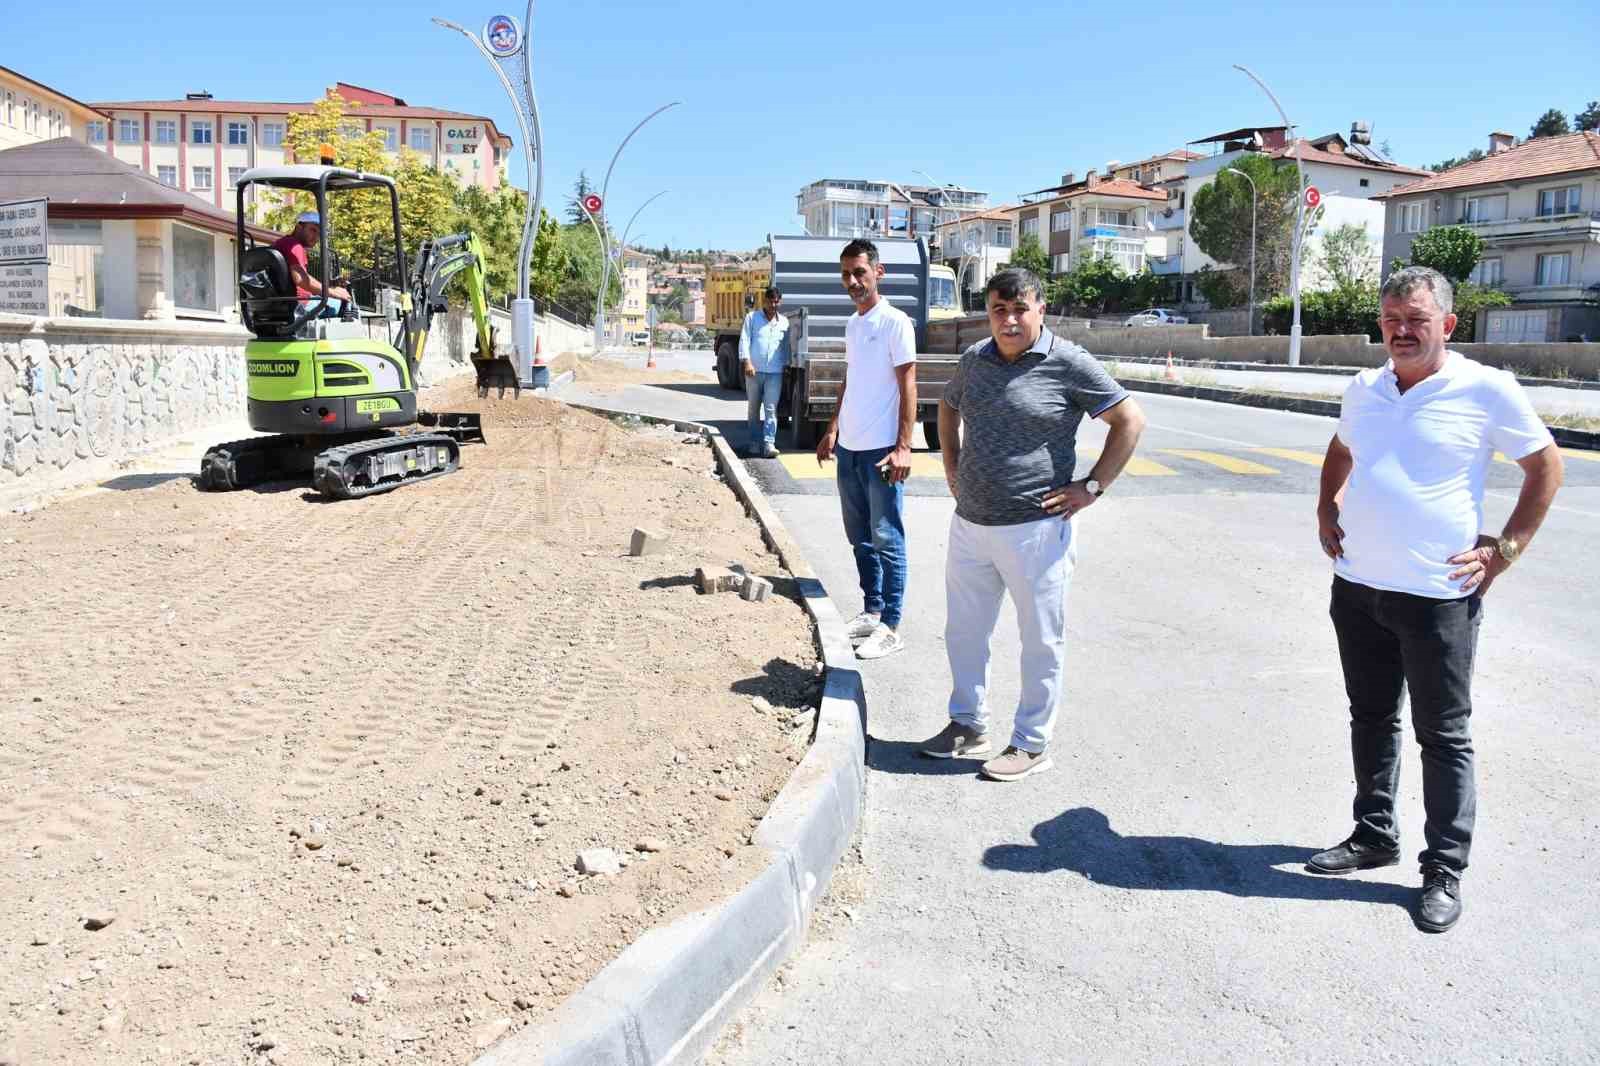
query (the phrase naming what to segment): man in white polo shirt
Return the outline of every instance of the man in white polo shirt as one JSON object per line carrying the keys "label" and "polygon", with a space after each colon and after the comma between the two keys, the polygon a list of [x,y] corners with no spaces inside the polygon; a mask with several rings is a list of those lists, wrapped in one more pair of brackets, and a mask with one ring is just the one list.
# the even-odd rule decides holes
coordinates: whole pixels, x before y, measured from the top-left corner
{"label": "man in white polo shirt", "polygon": [[[1357,375],[1344,395],[1339,426],[1324,459],[1317,512],[1319,543],[1335,564],[1331,610],[1350,705],[1355,829],[1344,842],[1309,859],[1308,870],[1328,875],[1397,864],[1400,838],[1395,813],[1401,752],[1401,693],[1409,690],[1413,725],[1422,754],[1426,847],[1421,853],[1422,885],[1414,920],[1426,932],[1445,932],[1461,914],[1460,878],[1467,866],[1475,815],[1470,683],[1484,594],[1523,551],[1542,523],[1562,479],[1561,455],[1512,374],[1471,361],[1445,346],[1456,321],[1451,283],[1435,270],[1413,266],[1394,273],[1383,286],[1380,325],[1390,362]],[[1483,533],[1485,477],[1497,450],[1516,462],[1524,473],[1519,498],[1499,537]]]}
{"label": "man in white polo shirt", "polygon": [[816,447],[818,462],[837,457],[837,483],[844,526],[855,557],[864,602],[862,611],[846,624],[860,659],[877,659],[905,648],[899,632],[907,570],[902,504],[904,480],[910,475],[911,435],[916,413],[915,330],[911,319],[880,294],[877,287],[885,272],[875,243],[857,238],[841,249],[841,281],[856,310],[846,321],[846,375],[836,414]]}

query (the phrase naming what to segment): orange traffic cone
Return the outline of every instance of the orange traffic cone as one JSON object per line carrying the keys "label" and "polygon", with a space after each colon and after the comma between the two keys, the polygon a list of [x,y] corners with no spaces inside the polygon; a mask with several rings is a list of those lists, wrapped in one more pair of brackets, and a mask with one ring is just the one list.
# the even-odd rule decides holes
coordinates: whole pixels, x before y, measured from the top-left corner
{"label": "orange traffic cone", "polygon": [[1178,380],[1173,365],[1173,355],[1171,350],[1169,349],[1166,362],[1164,375],[1167,380]]}
{"label": "orange traffic cone", "polygon": [[648,348],[647,355],[646,369],[653,369],[657,367],[653,346],[653,344]]}
{"label": "orange traffic cone", "polygon": [[542,357],[542,338],[536,334],[535,339],[535,350],[532,362],[534,366],[544,366],[545,362]]}

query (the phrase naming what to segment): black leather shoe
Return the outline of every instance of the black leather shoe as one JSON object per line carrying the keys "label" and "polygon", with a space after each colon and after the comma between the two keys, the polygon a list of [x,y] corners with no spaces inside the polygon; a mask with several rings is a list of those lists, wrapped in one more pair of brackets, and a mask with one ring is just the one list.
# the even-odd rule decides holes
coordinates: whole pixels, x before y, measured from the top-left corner
{"label": "black leather shoe", "polygon": [[1336,846],[1313,855],[1306,863],[1306,869],[1311,872],[1328,875],[1342,875],[1357,870],[1392,866],[1399,862],[1399,849],[1364,844],[1353,836]]}
{"label": "black leather shoe", "polygon": [[1417,926],[1427,932],[1440,933],[1450,930],[1461,916],[1462,908],[1459,877],[1448,868],[1440,865],[1431,865],[1423,868],[1423,881],[1415,919]]}

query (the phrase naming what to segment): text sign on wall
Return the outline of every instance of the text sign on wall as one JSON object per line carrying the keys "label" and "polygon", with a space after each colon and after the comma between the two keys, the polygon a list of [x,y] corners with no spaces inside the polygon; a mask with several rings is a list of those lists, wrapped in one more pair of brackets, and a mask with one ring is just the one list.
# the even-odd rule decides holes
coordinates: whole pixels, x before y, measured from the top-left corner
{"label": "text sign on wall", "polygon": [[0,311],[44,317],[49,314],[48,266],[48,207],[45,199],[0,203]]}
{"label": "text sign on wall", "polygon": [[0,203],[0,264],[43,263],[48,262],[48,236],[47,203],[45,199]]}

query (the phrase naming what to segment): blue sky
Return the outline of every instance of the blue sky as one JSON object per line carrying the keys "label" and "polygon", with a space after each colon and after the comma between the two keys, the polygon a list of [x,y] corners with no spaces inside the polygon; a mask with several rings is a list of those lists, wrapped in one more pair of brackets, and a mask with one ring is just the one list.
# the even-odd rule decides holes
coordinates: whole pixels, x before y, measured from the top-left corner
{"label": "blue sky", "polygon": [[[1535,0],[1510,6],[1473,0],[1390,4],[1294,5],[1165,3],[1091,7],[1046,4],[952,3],[811,5],[619,0],[570,5],[548,0],[534,14],[535,78],[545,130],[546,200],[562,204],[580,168],[598,180],[619,140],[643,115],[671,99],[684,101],[635,136],[616,167],[607,207],[618,224],[656,191],[669,190],[634,226],[650,246],[751,248],[772,232],[799,232],[793,199],[800,186],[823,176],[916,181],[915,169],[990,192],[995,203],[1113,159],[1134,160],[1223,129],[1277,121],[1268,101],[1231,63],[1248,64],[1274,88],[1294,121],[1309,135],[1348,130],[1352,119],[1368,120],[1400,161],[1419,166],[1484,145],[1491,128],[1526,135],[1535,118],[1551,105],[1571,114],[1600,93],[1593,43],[1600,38],[1600,4]],[[430,23],[435,14],[477,27],[501,9],[520,18],[526,1],[395,0],[314,6],[68,0],[59,4],[9,4],[0,62],[83,100],[178,97],[191,89],[246,100],[309,100],[338,79],[387,91],[411,102],[488,115],[514,135],[516,127],[501,87],[467,41]],[[523,181],[519,144],[511,177]]]}

